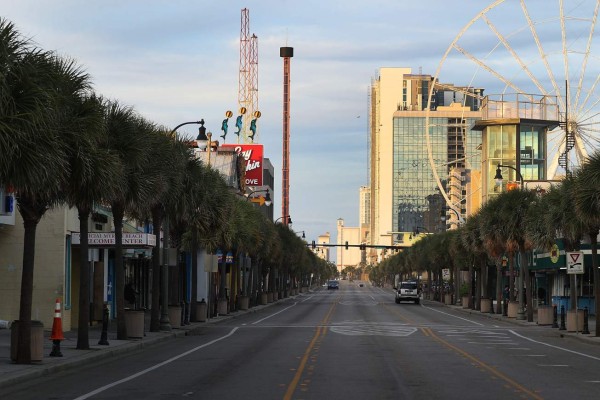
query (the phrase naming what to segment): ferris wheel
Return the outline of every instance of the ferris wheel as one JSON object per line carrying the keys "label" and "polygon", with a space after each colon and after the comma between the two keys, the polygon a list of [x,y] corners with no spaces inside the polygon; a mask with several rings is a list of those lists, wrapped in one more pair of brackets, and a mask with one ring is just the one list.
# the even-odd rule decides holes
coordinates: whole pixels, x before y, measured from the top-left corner
{"label": "ferris wheel", "polygon": [[[546,154],[548,167],[547,174],[548,179],[553,179],[577,168],[590,153],[600,148],[600,34],[595,30],[600,8],[600,0],[497,0],[486,7],[465,25],[447,48],[435,72],[434,81],[438,84],[430,86],[425,132],[431,169],[440,191],[449,205],[454,206],[443,189],[442,181],[445,177],[448,162],[434,156],[431,133],[435,129],[445,129],[443,120],[433,118],[434,91],[444,87],[444,82],[460,83],[462,89],[453,88],[462,94],[462,103],[483,101],[486,95],[511,95],[543,98],[554,104],[559,124],[548,133]],[[484,88],[485,95],[478,90],[473,88]]]}

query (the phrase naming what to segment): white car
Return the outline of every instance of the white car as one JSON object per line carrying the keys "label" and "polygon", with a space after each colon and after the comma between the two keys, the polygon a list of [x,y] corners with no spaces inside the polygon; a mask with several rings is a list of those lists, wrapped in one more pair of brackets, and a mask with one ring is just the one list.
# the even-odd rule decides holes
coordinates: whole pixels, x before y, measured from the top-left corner
{"label": "white car", "polygon": [[420,295],[417,282],[411,281],[400,282],[396,292],[395,303],[398,304],[402,301],[412,301],[416,304],[420,304]]}

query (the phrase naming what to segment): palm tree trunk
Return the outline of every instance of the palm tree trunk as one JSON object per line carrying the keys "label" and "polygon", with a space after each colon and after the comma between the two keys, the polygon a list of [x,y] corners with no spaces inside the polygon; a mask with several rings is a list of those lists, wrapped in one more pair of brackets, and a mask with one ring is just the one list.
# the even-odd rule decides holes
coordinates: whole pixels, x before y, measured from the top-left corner
{"label": "palm tree trunk", "polygon": [[509,288],[509,300],[511,301],[515,301],[516,299],[515,289],[514,276],[514,268],[516,260],[515,259],[514,253],[510,252],[509,255]]}
{"label": "palm tree trunk", "polygon": [[468,279],[468,306],[469,310],[474,308],[473,299],[473,274],[474,276],[473,260],[469,260]]}
{"label": "palm tree trunk", "polygon": [[26,212],[22,211],[23,206],[19,204],[19,211],[23,217],[24,229],[23,268],[22,272],[20,301],[18,333],[18,340],[16,364],[31,364],[31,313],[32,305],[33,283],[36,231],[40,218],[35,216],[26,219]]}
{"label": "palm tree trunk", "polygon": [[502,309],[503,305],[502,278],[502,256],[498,256],[500,257],[496,257],[495,263],[496,267],[496,300],[497,302],[496,307],[496,314],[504,314]]}
{"label": "palm tree trunk", "polygon": [[[589,234],[590,238],[590,244],[592,256],[592,265],[594,281],[595,307],[596,321],[598,321],[598,317],[600,314],[600,272],[598,264],[598,247],[597,238],[599,231],[595,230],[596,231]],[[596,323],[595,332],[596,337],[600,336],[600,324]]]}
{"label": "palm tree trunk", "polygon": [[89,208],[83,207],[78,207],[78,214],[80,229],[80,268],[79,291],[79,317],[78,324],[77,349],[85,350],[89,350],[89,331],[88,327],[90,319],[90,305],[89,301],[90,293],[90,269],[88,249],[88,221],[90,212]]}
{"label": "palm tree trunk", "polygon": [[123,255],[122,232],[124,212],[123,208],[119,205],[112,204],[112,208],[115,230],[115,294],[117,309],[117,340],[126,340],[128,337],[125,319],[124,290],[124,278]]}
{"label": "palm tree trunk", "polygon": [[531,279],[529,275],[529,270],[528,259],[527,255],[525,251],[521,251],[521,262],[523,270],[522,272],[525,286],[525,290],[527,310],[527,322],[533,322],[533,312],[532,289],[532,284]]}
{"label": "palm tree trunk", "polygon": [[191,294],[190,309],[191,321],[196,321],[197,294],[198,290],[197,286],[198,272],[198,246],[197,231],[195,227],[192,227],[191,250],[191,269],[192,267],[191,276]]}
{"label": "palm tree trunk", "polygon": [[156,245],[152,250],[152,289],[151,312],[150,332],[160,332],[160,317],[161,313],[160,306],[160,291],[161,271],[160,254],[161,232],[162,219],[163,215],[162,207],[155,207],[152,211],[152,216],[153,232],[156,237]]}

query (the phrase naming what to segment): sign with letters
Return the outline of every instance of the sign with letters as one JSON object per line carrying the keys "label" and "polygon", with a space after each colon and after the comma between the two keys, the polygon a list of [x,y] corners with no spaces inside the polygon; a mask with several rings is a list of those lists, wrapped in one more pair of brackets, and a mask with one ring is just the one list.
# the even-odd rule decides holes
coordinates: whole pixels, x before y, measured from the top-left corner
{"label": "sign with letters", "polygon": [[220,148],[233,148],[237,154],[243,157],[246,162],[245,175],[245,186],[263,186],[263,160],[264,150],[262,144],[222,144]]}
{"label": "sign with letters", "polygon": [[582,252],[566,252],[567,268],[567,274],[584,274],[584,256]]}

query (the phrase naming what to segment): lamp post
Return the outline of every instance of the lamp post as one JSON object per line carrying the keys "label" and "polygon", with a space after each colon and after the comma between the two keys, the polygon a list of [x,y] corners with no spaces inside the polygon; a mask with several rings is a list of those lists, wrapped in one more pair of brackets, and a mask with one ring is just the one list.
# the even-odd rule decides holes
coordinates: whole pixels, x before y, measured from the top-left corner
{"label": "lamp post", "polygon": [[[160,309],[161,309],[159,325],[159,330],[164,331],[171,331],[172,327],[170,323],[168,308],[168,294],[169,264],[169,249],[168,245],[169,239],[169,230],[170,228],[168,211],[166,211],[163,223],[163,254],[161,274],[160,303]],[[203,118],[199,121],[191,121],[182,123],[176,126],[171,132],[171,136],[177,138],[177,131],[180,127],[191,124],[200,124],[202,130],[204,122]]]}
{"label": "lamp post", "polygon": [[[291,225],[292,223],[292,221],[291,216],[287,215],[288,216],[283,216],[278,218],[273,222],[276,223],[281,220],[282,220],[282,224],[283,223],[286,225]],[[285,224],[284,221],[281,219],[284,219],[285,217]]]}
{"label": "lamp post", "polygon": [[302,233],[302,239],[305,239],[306,238],[305,233],[305,231],[299,231],[297,232],[293,232],[296,234]]}
{"label": "lamp post", "polygon": [[199,129],[199,133],[196,139],[197,146],[200,150],[204,151],[208,151],[208,159],[207,163],[210,167],[210,161],[213,141],[212,143],[212,132],[206,132],[206,128],[204,126],[204,119],[199,122],[202,125]]}
{"label": "lamp post", "polygon": [[505,165],[497,164],[496,174],[494,178],[496,182],[497,185],[501,185],[503,180],[503,178],[501,172],[501,168],[508,168],[514,170],[516,173],[521,185],[521,189],[524,189],[524,179],[522,175],[519,170],[514,167],[507,165]]}
{"label": "lamp post", "polygon": [[[524,266],[520,265],[519,271],[518,282],[518,294],[519,310],[518,308],[516,319],[520,320],[524,320],[526,319],[525,315],[523,297],[523,267]],[[522,175],[519,170],[511,166],[498,164],[496,171],[495,180],[497,185],[501,185],[503,178],[501,172],[501,168],[507,168],[511,169],[515,171],[519,180],[520,180],[521,190],[525,189],[524,188],[524,180]],[[521,264],[527,260],[520,260]]]}

